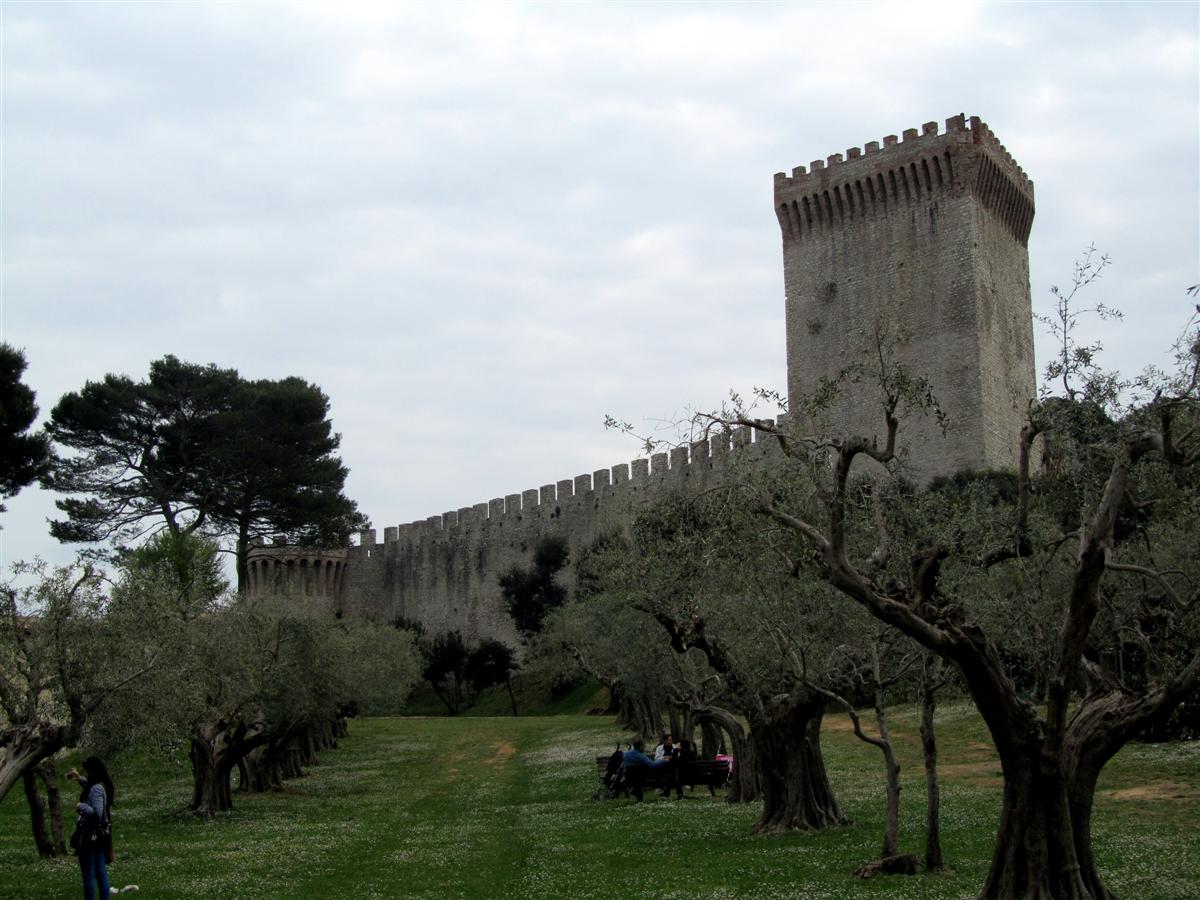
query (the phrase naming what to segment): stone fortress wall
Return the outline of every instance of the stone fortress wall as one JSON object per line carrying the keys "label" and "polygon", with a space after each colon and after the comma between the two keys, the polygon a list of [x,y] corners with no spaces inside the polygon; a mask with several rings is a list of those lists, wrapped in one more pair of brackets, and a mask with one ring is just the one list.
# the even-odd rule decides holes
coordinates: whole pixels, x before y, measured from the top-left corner
{"label": "stone fortress wall", "polygon": [[[387,621],[399,615],[420,620],[431,633],[457,628],[469,644],[488,637],[515,643],[518,638],[505,612],[498,585],[499,576],[513,566],[529,567],[537,541],[547,534],[563,535],[573,553],[590,545],[599,536],[629,527],[638,511],[667,493],[700,490],[717,482],[737,454],[752,461],[779,450],[776,442],[757,430],[738,428],[672,451],[603,469],[415,522],[384,528],[382,543],[375,528],[360,533],[358,545],[329,553],[304,553],[285,546],[266,545],[253,553],[251,594],[288,589],[294,594],[325,597],[341,611]],[[564,571],[562,581],[569,583],[571,574]]]}
{"label": "stone fortress wall", "polygon": [[[1012,467],[1021,412],[1035,394],[1027,242],[1033,214],[1033,184],[980,119],[948,118],[944,134],[934,123],[854,149],[775,176],[774,203],[782,233],[785,277],[789,394],[799,397],[820,378],[866,357],[880,317],[893,319],[905,332],[896,353],[918,373],[928,374],[952,425],[945,438],[929,420],[906,422],[902,434],[911,458],[910,476],[919,481],[964,468]],[[517,637],[504,609],[497,578],[513,566],[529,567],[537,540],[550,533],[563,536],[574,554],[605,533],[628,528],[638,511],[668,492],[699,490],[719,479],[735,453],[757,458],[776,445],[759,432],[741,428],[706,441],[407,524],[362,532],[357,546],[320,551],[264,546],[252,555],[251,592],[284,591],[325,597],[340,610],[387,620],[401,615],[421,621],[430,632],[457,628],[469,644],[490,636],[514,644]],[[880,432],[879,405],[867,381],[847,387],[835,412],[836,425],[870,434]]]}

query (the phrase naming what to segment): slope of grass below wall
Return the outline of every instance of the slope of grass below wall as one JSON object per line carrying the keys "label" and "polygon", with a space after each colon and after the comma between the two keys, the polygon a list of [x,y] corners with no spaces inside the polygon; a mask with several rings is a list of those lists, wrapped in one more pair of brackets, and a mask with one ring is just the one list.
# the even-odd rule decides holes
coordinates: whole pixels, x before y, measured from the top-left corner
{"label": "slope of grass below wall", "polygon": [[[282,793],[235,797],[236,810],[207,824],[182,814],[190,790],[186,766],[121,758],[113,766],[117,784],[115,885],[138,884],[145,898],[446,897],[891,897],[972,898],[983,881],[999,806],[999,769],[977,715],[961,704],[940,713],[945,851],[952,870],[944,874],[857,881],[850,872],[877,854],[883,803],[878,753],[856,741],[840,718],[827,718],[825,746],[834,787],[854,825],[821,833],[755,838],[748,833],[758,805],[730,805],[699,791],[683,800],[593,801],[595,754],[609,751],[620,735],[608,720],[593,717],[376,719],[351,722],[351,737]],[[1102,869],[1118,896],[1131,899],[1200,897],[1200,856],[1195,852],[1200,801],[1200,742],[1169,745],[1132,745],[1110,764],[1101,781],[1095,819],[1096,847]],[[75,896],[79,877],[74,859],[41,861],[34,852],[23,794],[18,786],[0,806],[0,898]],[[903,850],[920,853],[924,790],[913,714],[898,709],[894,724],[904,767]]]}
{"label": "slope of grass below wall", "polygon": [[[517,674],[512,681],[513,699],[503,685],[493,686],[465,700],[458,710],[460,716],[511,716],[514,697],[519,716],[545,716],[582,714],[605,709],[609,702],[608,691],[597,682],[588,680],[564,687],[555,685],[541,673],[522,673]],[[447,707],[426,681],[416,687],[400,711],[403,716],[450,716]]]}

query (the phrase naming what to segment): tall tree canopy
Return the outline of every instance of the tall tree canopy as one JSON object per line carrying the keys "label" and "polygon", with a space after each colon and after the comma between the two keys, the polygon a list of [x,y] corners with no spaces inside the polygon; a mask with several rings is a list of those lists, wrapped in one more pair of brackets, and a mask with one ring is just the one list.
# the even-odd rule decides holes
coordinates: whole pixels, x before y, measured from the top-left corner
{"label": "tall tree canopy", "polygon": [[80,391],[64,395],[52,411],[46,431],[57,444],[73,452],[57,459],[43,486],[70,496],[55,503],[67,518],[51,522],[51,534],[65,542],[125,541],[164,527],[174,534],[190,533],[205,524],[208,498],[215,489],[212,452],[219,439],[214,425],[219,414],[228,409],[238,377],[235,370],[184,363],[171,355],[151,363],[149,379],[137,383],[125,375],[107,375],[99,382],[88,382]]}
{"label": "tall tree canopy", "polygon": [[[44,435],[27,433],[38,413],[34,392],[20,380],[27,365],[23,353],[7,344],[0,343],[0,499],[12,496],[43,474],[49,459],[49,442]],[[5,509],[0,502],[0,512]]]}
{"label": "tall tree canopy", "polygon": [[53,522],[50,531],[62,541],[129,541],[161,529],[178,535],[199,531],[234,543],[239,589],[245,585],[248,553],[253,539],[269,534],[285,535],[296,544],[339,543],[366,521],[342,491],[347,471],[336,454],[340,441],[328,418],[329,400],[319,388],[298,378],[247,381],[232,369],[186,363],[170,355],[151,364],[149,378],[142,382],[111,374],[63,397],[52,411],[47,433],[71,453],[58,459],[43,484],[69,496],[56,502],[67,518]]}
{"label": "tall tree canopy", "polygon": [[217,418],[212,459],[216,479],[205,507],[211,533],[232,536],[236,546],[238,589],[246,583],[248,553],[252,540],[269,535],[286,535],[292,543],[311,546],[344,544],[350,532],[367,524],[354,502],[341,493],[348,471],[336,454],[340,441],[329,420],[329,400],[319,388],[296,377],[279,380],[240,381],[235,387],[228,410]]}

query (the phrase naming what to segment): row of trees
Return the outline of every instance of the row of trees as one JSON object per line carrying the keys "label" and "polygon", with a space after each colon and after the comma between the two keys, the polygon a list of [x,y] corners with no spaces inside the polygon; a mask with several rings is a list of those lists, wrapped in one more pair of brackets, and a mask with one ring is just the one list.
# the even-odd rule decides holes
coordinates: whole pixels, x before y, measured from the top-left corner
{"label": "row of trees", "polygon": [[[349,621],[303,598],[231,596],[226,592],[213,543],[195,536],[163,534],[124,557],[112,583],[88,565],[54,568],[42,565],[18,567],[19,580],[2,587],[3,618],[0,622],[0,700],[6,719],[0,759],[0,800],[21,779],[35,815],[34,835],[43,854],[62,848],[53,757],[59,750],[83,743],[107,755],[132,747],[169,753],[185,746],[194,783],[190,810],[206,819],[233,806],[233,773],[239,773],[242,790],[273,790],[313,761],[317,751],[335,746],[349,714],[397,711],[420,676],[420,658],[411,633],[361,620]],[[54,828],[46,833],[37,779],[48,793]]]}
{"label": "row of trees", "polygon": [[[65,495],[57,504],[66,517],[51,524],[51,533],[63,541],[110,544],[111,575],[90,562],[70,566],[18,565],[0,591],[0,800],[21,780],[29,803],[38,850],[47,856],[63,850],[61,804],[54,759],[59,750],[84,744],[108,754],[133,746],[170,751],[186,746],[193,780],[192,811],[206,818],[231,807],[235,770],[245,791],[275,789],[344,733],[345,717],[357,711],[396,711],[420,675],[422,663],[413,634],[363,621],[346,621],[308,601],[283,597],[249,598],[241,594],[253,541],[269,534],[303,545],[339,544],[366,521],[342,492],[345,476],[324,393],[301,379],[245,380],[235,370],[190,364],[169,356],[153,363],[143,382],[112,374],[60,399],[41,433],[30,432],[37,413],[33,392],[20,382],[26,364],[21,353],[0,344],[0,496],[8,497],[35,480]],[[239,594],[229,593],[218,559],[221,552],[234,554]]]}
{"label": "row of trees", "polygon": [[[738,399],[692,423],[702,431],[755,426],[775,443],[778,466],[737,469],[709,493],[662,504],[640,518],[628,539],[610,538],[577,562],[578,591],[547,623],[544,639],[569,648],[581,665],[612,688],[637,731],[657,732],[668,708],[682,715],[684,729],[711,722],[732,745],[742,772],[731,798],[762,800],[756,831],[824,827],[844,821],[820,757],[820,725],[828,707],[851,710],[856,732],[881,750],[888,810],[881,859],[897,856],[899,784],[886,721],[886,692],[908,689],[921,698],[929,792],[926,862],[938,866],[936,747],[931,725],[936,690],[950,672],[977,707],[992,736],[1004,775],[1002,813],[983,897],[1108,898],[1091,850],[1091,812],[1097,778],[1105,763],[1132,737],[1166,720],[1200,686],[1200,563],[1195,556],[1200,495],[1200,317],[1194,315],[1176,345],[1176,367],[1126,382],[1096,367],[1096,348],[1075,344],[1070,293],[1059,306],[1060,352],[1047,373],[1064,389],[1030,407],[1017,473],[966,473],[919,490],[906,483],[898,440],[907,417],[937,412],[927,384],[895,362],[881,333],[877,369],[853,368],[839,377],[874,378],[880,386],[880,433],[876,437],[839,434],[827,425],[836,378],[810,398],[792,398],[786,427],[760,420]],[[853,709],[871,707],[877,727],[868,735]]]}

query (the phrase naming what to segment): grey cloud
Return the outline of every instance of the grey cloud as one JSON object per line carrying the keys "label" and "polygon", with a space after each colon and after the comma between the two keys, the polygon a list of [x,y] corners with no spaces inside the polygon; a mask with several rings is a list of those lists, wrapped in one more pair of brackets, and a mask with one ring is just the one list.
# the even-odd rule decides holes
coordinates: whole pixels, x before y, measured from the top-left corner
{"label": "grey cloud", "polygon": [[[349,490],[379,525],[419,518],[612,464],[638,452],[632,441],[601,429],[604,412],[654,420],[720,401],[729,388],[783,384],[782,283],[778,230],[771,209],[771,173],[960,111],[984,116],[1037,182],[1038,207],[1031,248],[1035,304],[1090,240],[1117,260],[1096,295],[1138,313],[1119,330],[1096,328],[1123,369],[1161,358],[1176,328],[1183,287],[1197,280],[1197,10],[1189,5],[717,6],[433,6],[7,3],[4,17],[4,339],[26,347],[43,411],[62,393],[110,370],[139,375],[163,352],[235,366],[253,376],[303,375],[327,389],[351,474]],[[2,536],[6,560],[55,551],[42,525],[50,500],[33,490],[11,501]]]}

